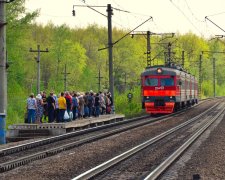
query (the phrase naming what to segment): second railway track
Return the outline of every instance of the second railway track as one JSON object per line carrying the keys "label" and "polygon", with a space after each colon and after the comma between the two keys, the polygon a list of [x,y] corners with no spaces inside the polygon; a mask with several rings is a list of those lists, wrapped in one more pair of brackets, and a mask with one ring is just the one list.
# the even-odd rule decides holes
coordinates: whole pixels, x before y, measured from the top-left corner
{"label": "second railway track", "polygon": [[[13,156],[9,155],[8,157],[3,157],[7,160],[6,162],[1,164],[0,167],[1,167],[1,171],[4,172],[17,167],[20,166],[21,166],[30,162],[37,159],[41,159],[45,157],[51,156],[59,152],[61,152],[65,150],[70,149],[73,147],[78,147],[80,143],[81,144],[85,143],[84,136],[82,137],[80,137],[82,140],[76,140],[77,142],[73,138],[69,140],[70,142],[63,145],[61,140],[57,143],[59,143],[59,146],[57,147],[53,144],[46,146],[47,147],[42,146],[41,148],[45,148],[46,150],[46,152],[43,151],[37,150],[35,147],[33,153],[29,154],[30,153],[33,148],[30,149],[26,152],[30,151],[27,155],[27,157],[22,157],[22,155],[19,155],[19,159],[17,152],[14,157],[14,154]],[[180,122],[176,120],[173,120],[177,118],[175,117],[180,115],[178,115],[171,117],[170,116],[170,121],[164,121],[163,119],[163,124],[169,122],[173,121],[179,124]],[[183,117],[183,121],[186,121],[187,111],[186,110],[182,116],[181,114],[179,118]],[[87,139],[88,137],[86,136],[91,136],[90,140],[86,139],[86,142],[91,142],[93,139],[93,134],[91,135],[85,135]],[[115,128],[114,130],[116,133],[113,134],[116,134],[120,132],[124,132],[126,128],[124,130],[123,128],[118,131],[119,132],[116,132]],[[149,120],[149,122],[144,122],[147,120],[143,120],[145,121],[141,123],[142,125],[147,124],[153,120]],[[159,125],[160,121],[158,121],[154,124]],[[113,133],[111,132],[106,132],[110,135],[111,134],[112,135]],[[133,128],[136,126],[137,128],[138,126],[135,122],[135,124]],[[161,129],[161,132],[166,131],[163,129]],[[51,149],[48,147],[54,147],[52,146],[56,147]],[[31,160],[26,160],[26,158],[31,158],[29,159]],[[12,159],[16,159],[16,160],[11,161]],[[95,136],[99,136],[95,134],[95,132],[94,131]],[[209,105],[206,109],[210,106],[212,105]],[[79,138],[79,137],[75,137],[76,138],[80,139]],[[128,128],[132,129],[131,127]],[[106,138],[106,135],[102,135],[105,136]],[[71,142],[72,140],[72,144]],[[16,158],[17,155],[17,159]],[[18,159],[18,163],[17,161]]]}
{"label": "second railway track", "polygon": [[[195,140],[224,112],[223,104],[218,107],[214,106],[207,112],[199,115],[192,119],[149,140],[119,155],[93,168],[74,178],[74,180],[79,179],[87,179],[93,177],[96,179],[119,179],[123,177],[129,177],[132,173],[132,178],[139,179],[155,179],[168,168],[168,166],[174,162],[194,141]],[[146,170],[146,166],[150,167]],[[155,158],[149,157],[151,156]]]}
{"label": "second railway track", "polygon": [[[54,155],[63,151],[68,150],[86,143],[88,143],[119,133],[138,127],[155,122],[156,121],[169,119],[173,115],[168,115],[163,117],[153,118],[148,117],[150,116],[146,116],[139,118],[135,118],[130,120],[126,120],[122,122],[118,122],[113,124],[105,125],[98,127],[71,133],[50,138],[16,146],[14,147],[3,149],[0,150],[0,157],[2,157],[0,160],[0,172],[4,172],[26,164],[36,160],[45,158]],[[184,113],[184,111],[182,111],[177,114]]]}

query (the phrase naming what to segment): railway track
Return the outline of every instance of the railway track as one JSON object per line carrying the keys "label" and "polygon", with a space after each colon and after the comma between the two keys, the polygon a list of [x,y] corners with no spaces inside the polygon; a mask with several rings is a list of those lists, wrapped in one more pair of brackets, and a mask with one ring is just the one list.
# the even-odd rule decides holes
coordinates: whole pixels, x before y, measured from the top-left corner
{"label": "railway track", "polygon": [[162,117],[154,118],[147,116],[143,116],[143,117],[126,120],[112,124],[105,125],[93,128],[70,133],[63,135],[58,136],[36,141],[31,143],[24,144],[9,148],[4,149],[0,149],[0,173],[11,170],[20,166],[22,166],[31,162],[37,160],[49,157],[66,150],[72,149],[72,148],[104,138],[132,129],[152,123],[156,121],[164,121],[172,117],[180,115],[187,112],[186,109],[175,114],[164,116]]}
{"label": "railway track", "polygon": [[168,115],[156,118],[154,117],[145,116],[137,118],[130,119],[115,123],[96,127],[88,129],[75,132],[67,133],[67,134],[36,141],[29,143],[16,146],[10,148],[2,149],[0,151],[0,173],[5,172],[24,165],[36,160],[43,159],[57,154],[64,151],[77,147],[86,143],[88,143],[120,133],[132,129],[149,124],[153,123],[153,122],[162,120],[164,121],[170,118],[179,114],[185,113],[185,110],[183,110],[171,115]]}
{"label": "railway track", "polygon": [[[139,158],[147,157],[145,155],[140,155],[141,151],[145,151],[145,154],[151,154],[151,156],[154,156],[153,152],[151,148],[155,149],[155,151],[161,151],[160,149],[167,147],[159,142],[163,141],[168,144],[168,140],[172,139],[175,144],[173,149],[172,152],[163,151],[167,156],[162,156],[159,160],[149,163],[153,166],[148,168],[148,173],[142,173],[141,177],[137,177],[137,179],[155,179],[159,177],[179,156],[181,156],[184,151],[215,121],[224,113],[225,107],[223,109],[224,103],[219,105],[217,104],[205,112],[191,119],[186,122],[171,129],[131,149],[91,169],[85,172],[74,178],[74,180],[81,179],[87,179],[91,178],[98,179],[106,179],[110,173],[110,177],[107,179],[116,179],[122,177],[126,177],[126,175],[117,175],[119,174],[118,170],[122,174],[127,171],[132,172],[127,168],[122,166],[134,166],[134,164],[139,164],[139,162],[133,161],[130,159],[135,159],[139,161],[146,161]],[[134,156],[140,156],[138,158],[134,158]]]}
{"label": "railway track", "polygon": [[[106,129],[110,127],[123,125],[124,124],[134,123],[137,121],[145,119],[151,119],[152,120],[144,122],[143,125],[151,123],[155,121],[161,120],[166,118],[169,117],[176,116],[176,115],[184,113],[187,109],[185,109],[183,110],[173,114],[162,116],[164,117],[159,117],[157,118],[151,117],[148,115],[135,118],[129,119],[123,121],[110,124],[87,129],[79,131],[69,133],[61,135],[43,139],[42,140],[38,140],[31,142],[3,149],[0,149],[0,157],[1,157],[12,154],[22,151],[27,150],[41,146],[49,144],[66,139],[84,134],[101,130],[102,129]],[[199,104],[195,105],[195,107],[199,105],[204,102],[212,100],[213,99],[207,99],[205,100],[200,102]],[[137,123],[137,125],[138,127],[140,123]]]}

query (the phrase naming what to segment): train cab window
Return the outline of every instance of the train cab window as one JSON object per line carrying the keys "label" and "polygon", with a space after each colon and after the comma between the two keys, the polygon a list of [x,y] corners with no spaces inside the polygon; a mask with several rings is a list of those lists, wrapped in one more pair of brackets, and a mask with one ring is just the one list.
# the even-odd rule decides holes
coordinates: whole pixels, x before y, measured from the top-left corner
{"label": "train cab window", "polygon": [[146,78],[145,81],[145,85],[148,86],[158,86],[158,79],[154,78]]}
{"label": "train cab window", "polygon": [[196,83],[192,82],[192,90],[195,90],[195,84]]}
{"label": "train cab window", "polygon": [[161,86],[174,86],[174,79],[172,78],[163,78],[159,80],[161,81],[160,82]]}

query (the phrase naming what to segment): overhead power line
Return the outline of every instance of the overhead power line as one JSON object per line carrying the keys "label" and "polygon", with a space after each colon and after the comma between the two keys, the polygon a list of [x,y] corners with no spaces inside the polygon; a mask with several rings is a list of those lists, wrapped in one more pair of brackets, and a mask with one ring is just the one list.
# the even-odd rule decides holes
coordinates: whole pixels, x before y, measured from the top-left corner
{"label": "overhead power line", "polygon": [[219,12],[221,13],[212,14],[207,16],[207,17],[220,15],[223,14],[225,14],[225,12]]}
{"label": "overhead power line", "polygon": [[199,33],[203,36],[202,32],[197,28],[194,24],[182,10],[172,1],[174,0],[170,0],[171,3],[179,10],[188,21]]}
{"label": "overhead power line", "polygon": [[185,0],[185,2],[188,8],[192,15],[196,20],[196,21],[203,22],[197,18],[190,7],[187,1],[188,0]]}

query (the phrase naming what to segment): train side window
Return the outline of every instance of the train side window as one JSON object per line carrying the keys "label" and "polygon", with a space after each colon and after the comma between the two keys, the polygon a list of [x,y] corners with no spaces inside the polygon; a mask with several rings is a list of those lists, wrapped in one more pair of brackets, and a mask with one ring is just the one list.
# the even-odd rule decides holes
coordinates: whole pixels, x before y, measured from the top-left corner
{"label": "train side window", "polygon": [[146,78],[145,83],[146,86],[158,86],[158,79],[154,78]]}
{"label": "train side window", "polygon": [[182,89],[185,88],[185,83],[184,79],[181,79],[181,87]]}
{"label": "train side window", "polygon": [[186,83],[186,89],[190,89],[190,84],[188,80]]}

